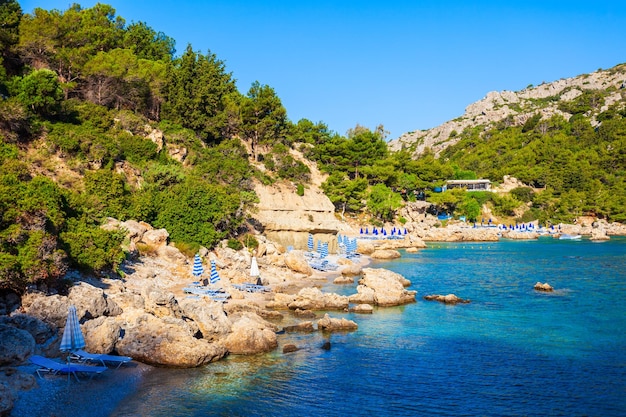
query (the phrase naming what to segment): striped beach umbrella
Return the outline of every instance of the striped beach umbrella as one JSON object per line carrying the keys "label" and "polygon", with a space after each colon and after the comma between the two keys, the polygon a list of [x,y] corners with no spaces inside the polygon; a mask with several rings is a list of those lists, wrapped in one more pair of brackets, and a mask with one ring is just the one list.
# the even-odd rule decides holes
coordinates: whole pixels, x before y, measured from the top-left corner
{"label": "striped beach umbrella", "polygon": [[211,264],[210,283],[212,284],[216,284],[220,279],[219,275],[216,268],[216,264],[214,260],[211,260]]}
{"label": "striped beach umbrella", "polygon": [[307,243],[307,247],[308,251],[312,252],[314,248],[314,244],[313,235],[309,233]]}
{"label": "striped beach umbrella", "polygon": [[80,326],[75,306],[69,306],[67,319],[60,346],[60,351],[65,352],[73,352],[85,347],[85,341]]}
{"label": "striped beach umbrella", "polygon": [[[81,349],[86,346],[83,334],[82,333],[77,315],[75,306],[70,305],[68,309],[68,314],[60,346],[59,348],[61,352],[71,353]],[[67,355],[68,368],[70,364],[70,355]],[[69,384],[71,372],[68,372],[68,382]]]}
{"label": "striped beach umbrella", "polygon": [[202,261],[199,255],[200,254],[196,254],[194,258],[192,273],[194,276],[198,277],[202,275],[204,271],[204,269],[202,265]]}
{"label": "striped beach umbrella", "polygon": [[328,243],[324,242],[326,243],[323,243],[321,248],[320,255],[321,258],[324,258],[328,256]]}
{"label": "striped beach umbrella", "polygon": [[319,253],[321,250],[322,245],[320,240],[318,240],[317,243],[317,252]]}

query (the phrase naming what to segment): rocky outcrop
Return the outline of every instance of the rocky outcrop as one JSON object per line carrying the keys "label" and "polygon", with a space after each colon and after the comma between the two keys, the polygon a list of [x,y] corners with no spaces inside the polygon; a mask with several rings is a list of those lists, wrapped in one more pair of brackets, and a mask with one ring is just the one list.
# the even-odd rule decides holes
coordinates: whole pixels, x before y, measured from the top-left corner
{"label": "rocky outcrop", "polygon": [[359,304],[355,306],[350,308],[349,311],[352,312],[362,314],[372,314],[373,312],[373,307],[369,304]]}
{"label": "rocky outcrop", "polygon": [[314,272],[311,267],[305,258],[303,252],[299,250],[294,250],[289,252],[284,255],[284,262],[286,266],[295,272],[302,273],[306,275],[310,275]]}
{"label": "rocky outcrop", "polygon": [[0,366],[11,365],[18,365],[25,361],[28,357],[34,353],[35,347],[35,341],[31,334],[24,330],[11,326],[0,324]]}
{"label": "rocky outcrop", "polygon": [[343,310],[348,308],[349,302],[348,297],[330,293],[323,293],[320,289],[311,287],[301,289],[292,302],[288,304],[289,309],[293,310],[297,309],[306,310]]}
{"label": "rocky outcrop", "polygon": [[326,315],[318,321],[318,330],[323,331],[329,332],[338,331],[346,331],[355,330],[359,328],[356,322],[343,318],[340,319],[336,318],[331,318],[328,314],[324,314]]}
{"label": "rocky outcrop", "polygon": [[228,351],[234,354],[245,355],[268,352],[274,349],[278,346],[275,326],[257,316],[247,313],[238,320],[232,325],[232,331],[226,339],[224,344]]}
{"label": "rocky outcrop", "polygon": [[313,234],[315,239],[328,242],[331,253],[336,250],[336,233],[344,227],[334,216],[335,207],[325,194],[314,184],[309,184],[301,196],[297,194],[296,188],[290,183],[283,183],[267,186],[257,183],[254,189],[259,198],[254,217],[262,226],[264,235],[269,239],[279,243],[286,247],[306,250],[308,234]]}
{"label": "rocky outcrop", "polygon": [[360,279],[357,288],[357,294],[350,295],[349,300],[351,303],[364,304],[362,303],[380,306],[392,306],[405,304],[415,302],[416,291],[408,290],[404,288],[410,286],[410,282],[401,275],[391,271],[383,269],[363,268],[363,278]]}
{"label": "rocky outcrop", "polygon": [[463,304],[470,303],[470,300],[466,299],[462,299],[454,294],[449,294],[447,295],[427,295],[423,297],[424,300],[431,301],[437,301],[446,304]]}
{"label": "rocky outcrop", "polygon": [[194,337],[195,333],[192,328],[183,320],[169,317],[164,319],[160,319],[150,314],[144,313],[137,316],[125,326],[124,336],[116,343],[116,350],[120,355],[132,357],[141,362],[153,365],[188,368],[200,366],[223,358],[227,353],[227,348],[217,343],[210,343],[205,340]]}
{"label": "rocky outcrop", "polygon": [[537,282],[534,286],[534,289],[538,291],[547,292],[553,292],[554,290],[552,286],[550,284],[546,283]]}

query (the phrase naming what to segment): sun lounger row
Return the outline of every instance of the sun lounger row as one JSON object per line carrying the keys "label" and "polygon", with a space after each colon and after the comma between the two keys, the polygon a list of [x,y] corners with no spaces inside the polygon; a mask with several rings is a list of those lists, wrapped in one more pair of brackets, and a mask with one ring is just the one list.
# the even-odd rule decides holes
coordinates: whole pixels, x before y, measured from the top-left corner
{"label": "sun lounger row", "polygon": [[327,260],[323,260],[319,261],[315,261],[309,262],[309,265],[313,268],[322,271],[333,271],[337,269],[339,265],[333,264],[332,264]]}
{"label": "sun lounger row", "polygon": [[230,295],[226,293],[221,289],[213,289],[204,287],[196,286],[186,287],[182,289],[185,293],[208,297],[215,301],[225,301],[230,298]]}
{"label": "sun lounger row", "polygon": [[243,284],[233,284],[233,287],[241,291],[252,292],[252,293],[265,292],[269,292],[270,288],[266,286],[254,284],[245,283]]}

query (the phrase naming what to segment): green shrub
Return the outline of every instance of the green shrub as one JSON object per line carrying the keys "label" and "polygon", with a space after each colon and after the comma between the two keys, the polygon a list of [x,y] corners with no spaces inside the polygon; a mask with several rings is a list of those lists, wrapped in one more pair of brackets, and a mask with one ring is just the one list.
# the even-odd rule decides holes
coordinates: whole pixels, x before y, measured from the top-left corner
{"label": "green shrub", "polygon": [[302,184],[298,183],[297,186],[297,195],[300,196],[304,196],[304,186]]}
{"label": "green shrub", "polygon": [[232,239],[228,239],[227,246],[229,248],[237,251],[242,249],[243,247],[243,245],[239,240],[231,238]]}

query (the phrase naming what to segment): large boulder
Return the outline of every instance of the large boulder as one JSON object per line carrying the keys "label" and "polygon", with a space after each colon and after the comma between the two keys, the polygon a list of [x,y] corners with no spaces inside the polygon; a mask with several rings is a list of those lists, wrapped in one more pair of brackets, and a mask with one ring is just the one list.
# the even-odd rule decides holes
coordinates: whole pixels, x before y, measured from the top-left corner
{"label": "large boulder", "polygon": [[146,312],[160,318],[164,317],[168,317],[182,318],[182,311],[174,294],[170,292],[153,285],[145,285],[142,290],[142,294],[144,301],[144,308]]}
{"label": "large boulder", "polygon": [[35,317],[23,314],[15,314],[12,316],[0,316],[0,324],[3,324],[15,327],[22,330],[26,331],[31,334],[36,344],[45,344],[49,339],[54,338],[57,334],[57,329],[53,327],[49,324]]}
{"label": "large boulder", "polygon": [[223,304],[216,302],[209,302],[199,299],[186,298],[180,301],[181,310],[184,318],[188,318],[194,321],[198,326],[199,330],[202,334],[202,338],[208,341],[216,341],[227,335],[231,330],[231,323],[224,311]]}
{"label": "large boulder", "polygon": [[67,297],[56,295],[48,296],[40,292],[35,291],[26,293],[22,298],[22,306],[25,314],[35,317],[52,325],[58,328],[64,328],[70,303]]}
{"label": "large boulder", "polygon": [[393,249],[376,249],[370,256],[374,259],[394,259],[399,258],[402,256],[401,255],[397,250]]}
{"label": "large boulder", "polygon": [[313,287],[308,287],[300,290],[293,302],[289,304],[289,308],[293,310],[299,309],[304,310],[342,310],[347,309],[349,305],[349,301],[347,296],[343,296],[332,293],[323,293],[320,289]]}
{"label": "large boulder", "polygon": [[92,319],[102,316],[113,316],[121,314],[122,310],[113,300],[108,299],[105,295],[103,290],[84,282],[79,282],[70,288],[68,296],[69,302],[76,307],[78,317],[80,321]]}
{"label": "large boulder", "polygon": [[124,328],[123,335],[116,345],[116,350],[120,355],[132,357],[141,362],[152,365],[187,368],[201,366],[220,359],[226,355],[227,351],[222,345],[194,337],[193,330],[181,319],[176,319],[169,317],[161,319],[149,314],[142,314],[135,317],[133,322],[128,323]]}
{"label": "large boulder", "polygon": [[336,318],[331,318],[328,314],[324,314],[326,315],[318,321],[318,330],[325,331],[338,331],[355,330],[359,328],[356,322],[343,318],[340,319]]}
{"label": "large boulder", "polygon": [[305,258],[303,252],[298,250],[293,250],[284,254],[284,259],[285,265],[293,271],[301,273],[308,275],[312,275],[313,271],[311,267]]}
{"label": "large boulder", "polygon": [[0,383],[0,416],[6,416],[10,415],[10,413],[14,406],[15,396],[9,386],[5,383]]}
{"label": "large boulder", "polygon": [[86,321],[81,327],[85,340],[86,346],[86,350],[93,353],[108,354],[112,352],[121,334],[121,325],[115,318],[102,316],[92,320]]}
{"label": "large boulder", "polygon": [[5,365],[18,365],[25,361],[35,351],[35,341],[32,335],[26,331],[14,327],[0,324],[0,366]]}
{"label": "large boulder", "polygon": [[292,294],[279,293],[275,293],[273,301],[267,302],[267,308],[274,309],[285,310],[289,309],[289,305],[295,301],[296,296]]}
{"label": "large boulder", "polygon": [[275,326],[252,313],[245,313],[232,325],[232,332],[223,343],[231,354],[246,355],[268,352],[274,349],[278,346]]}
{"label": "large boulder", "polygon": [[401,275],[385,269],[363,268],[363,275],[357,287],[357,293],[349,297],[350,302],[359,304],[363,303],[372,304],[380,306],[392,306],[406,304],[415,301],[416,291],[407,290],[403,287],[410,285],[410,281],[407,280]]}

